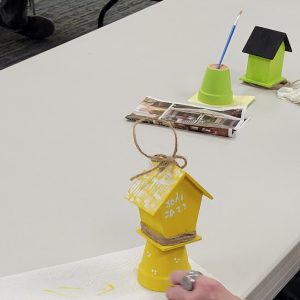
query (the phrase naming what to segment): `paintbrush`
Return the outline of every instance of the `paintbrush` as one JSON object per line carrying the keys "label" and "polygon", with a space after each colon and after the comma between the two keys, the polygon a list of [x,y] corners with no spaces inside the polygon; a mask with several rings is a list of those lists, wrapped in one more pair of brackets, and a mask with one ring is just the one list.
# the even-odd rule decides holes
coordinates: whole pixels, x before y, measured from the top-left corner
{"label": "paintbrush", "polygon": [[239,19],[242,13],[242,10],[241,10],[238,15],[233,25],[227,40],[221,56],[220,60],[218,64],[217,69],[221,69],[220,68],[222,64],[223,59],[225,55],[231,40],[237,25]]}

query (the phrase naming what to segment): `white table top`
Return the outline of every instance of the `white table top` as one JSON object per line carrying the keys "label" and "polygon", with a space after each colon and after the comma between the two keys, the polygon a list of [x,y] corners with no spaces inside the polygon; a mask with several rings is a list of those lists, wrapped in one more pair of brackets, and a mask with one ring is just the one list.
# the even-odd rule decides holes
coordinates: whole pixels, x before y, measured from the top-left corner
{"label": "white table top", "polygon": [[[297,0],[274,3],[269,1],[228,1],[166,0],[141,12],[44,53],[0,72],[1,95],[0,100],[0,276],[68,262],[141,245],[145,242],[135,233],[139,220],[137,209],[123,198],[130,184],[129,179],[148,164],[132,145],[132,124],[124,119],[146,95],[184,103],[199,88],[206,65],[217,62],[235,16],[242,7],[244,12],[224,62],[231,67],[232,83],[234,93],[256,95],[256,100],[249,110],[251,121],[232,139],[179,131],[179,153],[187,156],[189,163],[186,170],[215,196],[215,200],[203,202],[198,227],[204,241],[189,246],[189,255],[197,262],[227,285],[236,294],[253,299],[271,299],[300,267],[300,207],[299,196],[300,144],[298,140],[300,123],[300,107],[276,98],[275,92],[242,85],[238,79],[245,71],[248,56],[241,51],[255,24],[287,32],[294,53],[286,53],[284,75],[293,80],[300,77],[299,42],[296,22],[299,6]],[[150,153],[171,152],[173,137],[170,130],[153,126],[140,126],[141,145]]]}
{"label": "white table top", "polygon": [[[155,292],[143,288],[137,281],[137,269],[136,258],[141,259],[143,251],[143,247],[136,247],[91,258],[57,266],[32,271],[0,278],[0,292],[1,300],[48,300],[72,298],[84,300],[96,300],[100,298],[102,300],[116,300],[120,299],[125,300],[166,300],[165,293]],[[198,270],[208,276],[212,276],[200,266],[192,261],[190,261],[193,269]]]}

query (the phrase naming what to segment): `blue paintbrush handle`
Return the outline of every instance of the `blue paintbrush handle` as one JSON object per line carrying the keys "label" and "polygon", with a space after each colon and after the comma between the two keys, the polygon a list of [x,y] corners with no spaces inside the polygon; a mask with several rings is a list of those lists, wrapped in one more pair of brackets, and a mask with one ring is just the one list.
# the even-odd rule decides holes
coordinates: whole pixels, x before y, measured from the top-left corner
{"label": "blue paintbrush handle", "polygon": [[222,62],[228,48],[230,42],[235,30],[236,26],[237,25],[233,25],[233,26],[230,33],[225,46],[223,50],[223,52],[220,60],[218,64],[217,68],[220,69]]}

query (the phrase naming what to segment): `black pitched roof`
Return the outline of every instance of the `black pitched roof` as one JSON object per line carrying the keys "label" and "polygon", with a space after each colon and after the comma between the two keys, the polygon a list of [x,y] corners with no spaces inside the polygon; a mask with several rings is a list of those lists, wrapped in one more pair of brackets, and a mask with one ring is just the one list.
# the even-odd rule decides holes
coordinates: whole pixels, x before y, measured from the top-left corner
{"label": "black pitched roof", "polygon": [[243,52],[261,57],[268,59],[273,59],[279,48],[283,41],[285,45],[285,50],[289,52],[293,52],[291,47],[286,33],[281,32],[261,27],[255,26],[245,46],[244,47]]}

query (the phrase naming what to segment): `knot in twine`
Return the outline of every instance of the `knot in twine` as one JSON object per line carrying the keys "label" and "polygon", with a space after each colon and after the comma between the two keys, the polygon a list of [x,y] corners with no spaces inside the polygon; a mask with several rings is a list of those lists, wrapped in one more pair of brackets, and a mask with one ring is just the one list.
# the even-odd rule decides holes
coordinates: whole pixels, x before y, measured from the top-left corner
{"label": "knot in twine", "polygon": [[[172,130],[174,134],[175,138],[175,145],[174,150],[172,155],[170,156],[163,154],[148,155],[141,149],[137,141],[136,132],[136,126],[141,123],[147,121],[143,119],[136,121],[133,127],[133,137],[136,148],[138,149],[140,153],[151,160],[151,162],[157,163],[158,164],[154,167],[146,171],[140,173],[134,176],[130,179],[131,181],[141,176],[149,173],[157,169],[161,170],[162,171],[169,166],[173,164],[182,169],[186,167],[187,163],[187,159],[183,156],[179,155],[177,155],[178,146],[177,135],[172,123],[168,122],[163,122],[163,125],[169,126]],[[182,160],[183,164],[179,164],[177,160]]]}

